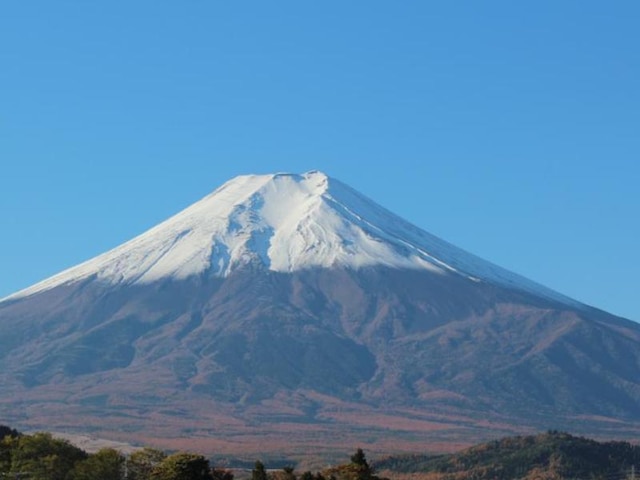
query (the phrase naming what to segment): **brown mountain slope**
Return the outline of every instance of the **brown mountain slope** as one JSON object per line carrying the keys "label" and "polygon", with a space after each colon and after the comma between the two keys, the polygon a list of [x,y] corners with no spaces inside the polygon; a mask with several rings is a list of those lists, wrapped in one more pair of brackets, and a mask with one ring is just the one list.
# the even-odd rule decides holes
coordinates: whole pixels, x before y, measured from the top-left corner
{"label": "brown mountain slope", "polygon": [[173,439],[187,435],[216,451],[275,451],[285,446],[341,449],[356,441],[373,449],[413,450],[416,443],[457,444],[506,433],[553,427],[607,436],[615,426],[619,438],[640,432],[640,325],[593,309],[573,307],[459,276],[401,269],[317,269],[288,274],[270,272],[255,264],[222,279],[202,277],[137,286],[112,288],[91,278],[0,305],[0,418],[14,425],[102,432],[120,438],[164,437],[165,445],[178,445]]}

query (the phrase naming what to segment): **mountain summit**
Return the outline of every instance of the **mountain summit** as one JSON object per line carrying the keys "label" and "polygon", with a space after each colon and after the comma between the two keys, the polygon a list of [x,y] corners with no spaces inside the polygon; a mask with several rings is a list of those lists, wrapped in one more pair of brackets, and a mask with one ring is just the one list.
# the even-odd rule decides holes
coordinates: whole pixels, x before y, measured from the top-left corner
{"label": "mountain summit", "polygon": [[456,274],[473,281],[484,281],[529,292],[572,304],[576,302],[553,291],[494,265],[456,247],[412,225],[341,182],[318,171],[312,171],[301,175],[291,174],[250,175],[235,177],[207,196],[166,221],[119,247],[9,297],[14,299],[91,277],[112,284],[144,284],[166,279],[178,280],[200,275],[226,277],[235,269],[257,263],[274,272],[291,272],[313,268],[345,267],[355,269],[377,266],[424,270],[440,274]]}
{"label": "mountain summit", "polygon": [[634,438],[640,433],[640,325],[575,301],[466,252],[414,226],[337,180],[315,171],[300,175],[285,174],[238,176],[178,214],[123,245],[0,301],[0,418],[21,429],[72,430],[120,439],[141,439],[173,449],[185,434],[217,453],[279,452],[283,448],[343,450],[364,442],[373,449],[414,451],[419,443],[457,444],[541,428],[561,428],[585,434]]}

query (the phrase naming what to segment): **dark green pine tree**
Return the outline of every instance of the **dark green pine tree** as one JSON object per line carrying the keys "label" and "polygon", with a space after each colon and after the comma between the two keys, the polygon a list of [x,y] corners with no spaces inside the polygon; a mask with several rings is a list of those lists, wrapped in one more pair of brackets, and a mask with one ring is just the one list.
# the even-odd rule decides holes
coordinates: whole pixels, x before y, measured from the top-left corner
{"label": "dark green pine tree", "polygon": [[356,467],[357,471],[357,480],[368,480],[372,479],[372,470],[367,461],[364,452],[361,448],[358,448],[355,454],[351,456],[351,463]]}
{"label": "dark green pine tree", "polygon": [[264,464],[259,460],[257,460],[254,465],[254,467],[252,471],[252,480],[268,480],[268,478],[266,470]]}

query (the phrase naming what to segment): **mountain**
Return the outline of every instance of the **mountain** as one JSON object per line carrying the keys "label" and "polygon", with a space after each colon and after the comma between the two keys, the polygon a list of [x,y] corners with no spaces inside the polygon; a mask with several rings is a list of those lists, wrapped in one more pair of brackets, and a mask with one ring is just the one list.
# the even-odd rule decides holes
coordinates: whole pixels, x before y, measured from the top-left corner
{"label": "mountain", "polygon": [[240,176],[228,182],[200,201],[144,234],[107,253],[13,295],[7,299],[20,298],[95,276],[100,281],[111,284],[145,284],[168,279],[181,280],[196,276],[227,277],[234,271],[251,263],[258,263],[271,271],[288,273],[315,268],[344,268],[357,269],[379,266],[401,269],[429,270],[436,273],[456,273],[470,280],[485,281],[573,304],[571,300],[459,249],[417,228],[340,182],[316,171],[301,175],[284,174]]}
{"label": "mountain", "polygon": [[356,441],[375,449],[411,450],[420,441],[449,446],[496,435],[549,427],[621,437],[637,435],[640,430],[640,325],[582,304],[470,254],[406,222],[344,184],[317,171],[299,175],[282,174],[236,177],[187,209],[123,245],[0,301],[0,419],[23,428],[57,428],[184,447],[184,435],[217,452],[277,451],[283,447],[320,450],[351,448]]}

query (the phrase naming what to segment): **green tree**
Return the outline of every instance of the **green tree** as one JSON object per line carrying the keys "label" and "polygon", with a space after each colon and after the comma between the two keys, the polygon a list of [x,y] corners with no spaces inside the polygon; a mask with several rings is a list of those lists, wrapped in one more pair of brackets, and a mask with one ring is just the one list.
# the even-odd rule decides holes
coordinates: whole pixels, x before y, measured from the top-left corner
{"label": "green tree", "polygon": [[167,455],[162,451],[150,448],[145,448],[132,453],[129,457],[127,464],[128,480],[152,480],[152,474],[154,470],[162,461],[166,459]]}
{"label": "green tree", "polygon": [[232,471],[226,469],[218,468],[212,468],[211,471],[211,475],[213,479],[214,480],[234,480],[234,475]]}
{"label": "green tree", "polygon": [[155,480],[212,480],[212,477],[209,462],[204,456],[190,453],[178,453],[166,457],[154,470],[151,477]]}
{"label": "green tree", "polygon": [[10,474],[17,475],[28,471],[29,478],[33,480],[64,480],[76,463],[87,458],[87,454],[82,450],[72,445],[65,440],[55,439],[48,433],[37,433],[33,435],[24,435],[14,439],[15,443],[12,453]]}
{"label": "green tree", "polygon": [[296,476],[294,472],[294,467],[292,466],[284,466],[282,470],[282,474],[281,476],[282,480],[296,480]]}
{"label": "green tree", "polygon": [[0,425],[0,440],[4,439],[4,437],[9,436],[13,438],[17,437],[20,435],[18,431],[9,427],[4,425]]}
{"label": "green tree", "polygon": [[11,458],[13,449],[17,443],[13,437],[9,436],[4,436],[0,441],[0,474],[8,474],[11,468]]}
{"label": "green tree", "polygon": [[369,466],[365,456],[364,451],[360,448],[358,448],[355,454],[351,456],[351,463],[352,463],[359,466],[364,467],[369,470]]}
{"label": "green tree", "polygon": [[254,465],[254,467],[252,471],[252,480],[268,480],[268,478],[266,470],[264,464],[259,460],[257,460]]}
{"label": "green tree", "polygon": [[351,456],[351,463],[350,468],[354,474],[356,480],[371,480],[375,479],[372,468],[369,465],[366,459],[364,452],[361,448],[358,448],[354,455]]}
{"label": "green tree", "polygon": [[105,448],[91,455],[85,460],[78,462],[71,471],[68,477],[71,480],[120,480],[124,479],[124,470],[125,458],[121,453],[114,449],[110,448]]}

